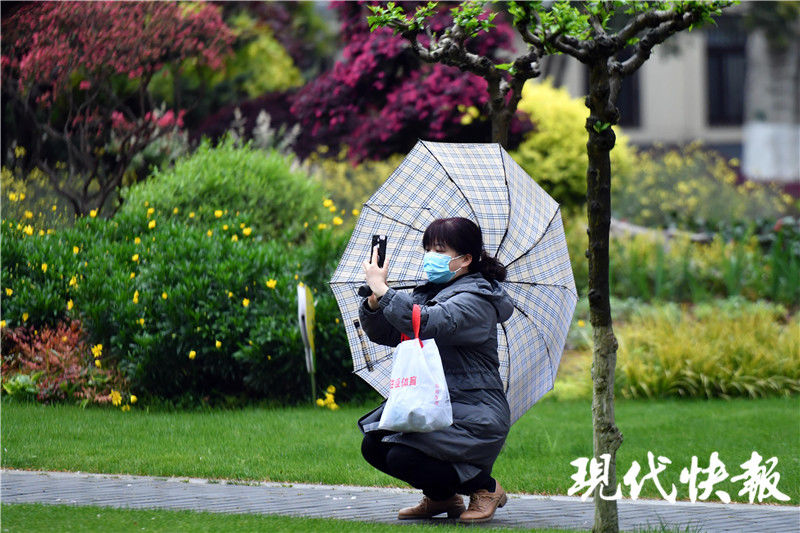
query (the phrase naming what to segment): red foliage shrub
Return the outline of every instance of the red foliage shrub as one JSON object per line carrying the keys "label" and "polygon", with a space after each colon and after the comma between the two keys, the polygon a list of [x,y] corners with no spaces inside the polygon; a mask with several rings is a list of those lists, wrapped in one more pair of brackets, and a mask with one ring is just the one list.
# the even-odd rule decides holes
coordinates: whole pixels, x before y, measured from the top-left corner
{"label": "red foliage shrub", "polygon": [[85,340],[85,334],[79,321],[61,322],[54,327],[44,327],[40,330],[23,327],[2,330],[2,378],[4,383],[18,374],[30,375],[38,388],[37,400],[45,403],[74,400],[84,403],[108,403],[111,399],[111,390],[123,390],[127,388],[120,373],[110,368],[99,368],[94,364],[95,359]]}

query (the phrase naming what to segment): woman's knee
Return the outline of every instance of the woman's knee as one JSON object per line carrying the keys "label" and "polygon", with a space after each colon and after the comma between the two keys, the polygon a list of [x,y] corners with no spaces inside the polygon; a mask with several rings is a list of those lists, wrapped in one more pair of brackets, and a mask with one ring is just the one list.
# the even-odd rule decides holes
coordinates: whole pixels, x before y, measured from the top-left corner
{"label": "woman's knee", "polygon": [[369,432],[364,435],[361,446],[361,453],[365,460],[373,466],[382,470],[385,468],[386,462],[386,456],[389,446],[381,441],[381,437]]}

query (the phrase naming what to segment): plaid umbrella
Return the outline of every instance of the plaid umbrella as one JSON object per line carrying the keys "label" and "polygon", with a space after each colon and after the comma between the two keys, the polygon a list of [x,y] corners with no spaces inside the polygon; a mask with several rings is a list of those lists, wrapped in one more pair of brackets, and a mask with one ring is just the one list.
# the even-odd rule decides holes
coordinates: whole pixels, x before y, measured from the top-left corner
{"label": "plaid umbrella", "polygon": [[363,261],[369,257],[373,234],[387,234],[388,285],[396,290],[409,290],[428,281],[423,269],[422,235],[429,224],[437,218],[462,217],[472,220],[481,228],[487,253],[499,259],[507,268],[507,280],[501,284],[516,304],[512,318],[498,326],[499,369],[511,410],[512,423],[521,417],[539,398],[552,389],[577,298],[558,204],[517,164],[499,144],[465,144],[419,141],[399,166],[364,205],[351,238],[330,283],[342,314],[353,357],[354,372],[386,397],[389,391],[392,348],[371,343],[359,323],[358,308],[362,299],[356,292],[364,282]]}

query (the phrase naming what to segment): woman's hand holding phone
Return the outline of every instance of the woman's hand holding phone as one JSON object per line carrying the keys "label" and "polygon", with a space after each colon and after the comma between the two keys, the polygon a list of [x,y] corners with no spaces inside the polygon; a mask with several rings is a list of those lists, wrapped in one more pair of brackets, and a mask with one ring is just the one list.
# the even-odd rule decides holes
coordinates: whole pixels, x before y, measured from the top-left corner
{"label": "woman's hand holding phone", "polygon": [[382,297],[389,288],[386,282],[388,275],[388,257],[384,258],[383,268],[378,266],[378,244],[373,249],[371,261],[364,261],[363,265],[365,273],[365,278],[367,283],[372,290],[372,295],[369,296],[368,303],[372,309],[377,309],[377,298]]}

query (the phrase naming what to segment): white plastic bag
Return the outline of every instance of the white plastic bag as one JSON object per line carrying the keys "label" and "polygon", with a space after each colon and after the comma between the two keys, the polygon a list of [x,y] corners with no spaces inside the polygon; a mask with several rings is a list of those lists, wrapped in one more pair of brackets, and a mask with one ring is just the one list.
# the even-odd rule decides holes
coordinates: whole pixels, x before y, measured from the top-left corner
{"label": "white plastic bag", "polygon": [[414,304],[413,315],[413,323],[415,338],[401,342],[394,351],[389,396],[383,410],[378,429],[402,432],[430,432],[450,426],[452,422],[452,408],[439,352],[434,339],[419,340],[420,307]]}

